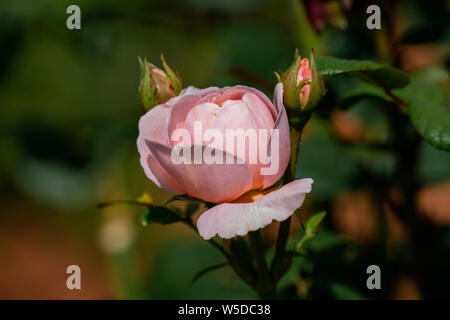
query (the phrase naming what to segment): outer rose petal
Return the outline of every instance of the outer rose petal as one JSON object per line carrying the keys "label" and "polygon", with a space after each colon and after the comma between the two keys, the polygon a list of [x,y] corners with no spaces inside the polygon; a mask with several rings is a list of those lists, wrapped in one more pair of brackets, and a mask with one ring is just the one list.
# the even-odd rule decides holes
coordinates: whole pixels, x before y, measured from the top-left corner
{"label": "outer rose petal", "polygon": [[[275,122],[274,129],[278,129],[279,135],[279,165],[277,173],[273,175],[263,175],[263,189],[268,188],[280,179],[287,167],[290,159],[290,133],[288,120],[286,111],[283,102],[283,83],[278,83],[275,88],[274,93],[274,101],[275,107],[278,111],[278,117]],[[267,155],[272,154],[269,142]]]}
{"label": "outer rose petal", "polygon": [[[211,202],[220,203],[234,200],[252,188],[252,173],[249,167],[245,164],[238,164],[235,156],[233,160],[233,164],[226,164],[225,161],[226,152],[222,153],[224,160],[224,164],[208,164],[204,163],[200,164],[183,164],[185,163],[175,164],[172,160],[171,155],[172,149],[164,145],[155,142],[147,141],[147,145],[160,164],[186,192],[189,195]],[[191,146],[191,155],[194,156],[193,146]],[[201,150],[203,152],[205,147]]]}
{"label": "outer rose petal", "polygon": [[178,194],[184,193],[177,184],[161,166],[150,151],[146,144],[146,140],[150,139],[155,142],[163,144],[167,144],[166,123],[170,108],[163,104],[155,107],[142,116],[139,121],[139,135],[137,141],[137,145],[140,156],[140,162],[147,177],[160,187],[170,192]]}
{"label": "outer rose petal", "polygon": [[201,236],[206,240],[210,239],[217,234],[222,238],[228,239],[233,237],[246,235],[249,231],[253,231],[265,227],[274,220],[281,221],[285,220],[292,215],[295,210],[302,205],[306,195],[311,191],[312,179],[305,179],[297,180],[285,185],[281,188],[271,192],[260,198],[252,202],[246,203],[224,203],[208,210],[200,216],[197,223],[197,227]]}

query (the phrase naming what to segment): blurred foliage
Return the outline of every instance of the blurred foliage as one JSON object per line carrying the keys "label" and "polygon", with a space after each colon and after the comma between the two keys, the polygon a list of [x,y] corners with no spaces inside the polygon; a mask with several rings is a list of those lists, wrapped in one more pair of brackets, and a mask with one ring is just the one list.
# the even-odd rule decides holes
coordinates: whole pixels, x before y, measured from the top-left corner
{"label": "blurred foliage", "polygon": [[[365,29],[367,1],[353,1],[352,8],[344,12],[346,30],[327,24],[319,34],[311,28],[300,0],[235,0],[231,1],[207,0],[136,0],[124,2],[118,0],[78,1],[82,14],[82,30],[70,31],[65,27],[67,1],[37,0],[1,0],[0,5],[0,187],[3,205],[20,202],[55,212],[44,219],[62,221],[61,225],[76,229],[80,239],[89,239],[90,245],[98,246],[97,238],[111,217],[119,214],[128,217],[137,227],[126,232],[137,234],[126,246],[103,250],[108,264],[107,272],[114,284],[113,297],[169,299],[257,298],[253,292],[234,275],[229,267],[213,270],[190,285],[193,276],[205,267],[224,262],[216,249],[179,224],[168,227],[156,225],[146,229],[138,227],[140,210],[119,208],[98,212],[94,203],[115,199],[133,199],[146,190],[159,206],[171,196],[148,181],[140,167],[135,143],[140,109],[137,90],[139,77],[138,56],[147,56],[150,61],[158,61],[162,51],[173,69],[182,75],[184,83],[201,87],[243,84],[257,87],[271,96],[275,81],[273,71],[284,70],[290,65],[295,47],[299,47],[302,56],[315,46],[317,55],[374,61],[369,66],[390,63],[379,43],[387,34]],[[387,110],[391,101],[386,92],[346,74],[327,80],[328,92],[306,129],[301,145],[296,176],[315,178],[314,188],[305,206],[314,213],[323,210],[334,216],[333,202],[343,193],[361,189],[380,190],[401,179],[401,169],[408,161],[392,152],[392,130],[401,123],[390,123]],[[302,248],[305,257],[294,258],[294,266],[282,280],[280,287],[283,298],[375,299],[393,297],[396,280],[406,273],[415,280],[421,297],[431,298],[447,296],[450,243],[449,225],[430,225],[426,235],[414,230],[397,244],[388,246],[382,230],[369,243],[356,243],[341,232],[332,219],[324,219],[325,226]],[[450,29],[448,4],[443,1],[397,1],[399,44],[406,46],[421,44],[432,46],[422,56],[433,55],[430,63],[414,68],[415,77],[434,90],[449,92],[448,74]],[[450,155],[420,140],[417,144],[417,186],[450,181]],[[337,109],[364,127],[364,137],[356,141],[348,141],[337,134],[331,124]],[[366,267],[371,264],[381,265],[383,290],[375,292],[365,288]],[[405,54],[402,61],[392,62],[399,67],[416,63],[417,55],[409,58]],[[0,219],[13,218],[17,213],[3,210]],[[404,139],[415,135],[414,128],[408,124]],[[298,231],[291,245],[300,239],[302,233]],[[395,48],[415,53],[416,48]],[[385,76],[384,72],[375,74],[378,80]],[[420,133],[421,124],[412,119]],[[35,212],[23,212],[32,219]]]}

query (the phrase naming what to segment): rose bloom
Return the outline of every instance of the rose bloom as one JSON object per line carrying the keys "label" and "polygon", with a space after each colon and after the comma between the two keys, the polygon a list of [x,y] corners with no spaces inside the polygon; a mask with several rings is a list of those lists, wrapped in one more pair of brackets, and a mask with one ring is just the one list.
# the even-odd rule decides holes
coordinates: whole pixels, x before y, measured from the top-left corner
{"label": "rose bloom", "polygon": [[[209,239],[217,235],[227,239],[236,236],[241,236],[270,224],[273,220],[282,221],[288,218],[302,204],[307,193],[311,192],[312,179],[297,180],[280,187],[268,189],[280,179],[287,167],[290,157],[290,133],[287,115],[283,103],[283,85],[279,82],[275,88],[274,104],[261,92],[253,88],[242,86],[220,88],[214,87],[203,89],[188,87],[177,96],[153,108],[140,118],[139,125],[139,134],[137,144],[140,155],[140,162],[148,178],[160,187],[176,194],[184,194],[218,204],[201,214],[197,222],[197,227],[201,236],[205,239]],[[265,129],[272,136],[258,141],[258,147],[267,149],[266,154],[273,158],[275,150],[278,150],[278,170],[272,175],[261,175],[261,168],[271,166],[262,159],[256,163],[249,163],[248,156],[231,164],[185,163],[175,164],[171,157],[172,151],[178,142],[171,140],[173,130],[184,129],[192,133],[194,121],[201,121],[203,129],[217,129],[224,133],[226,129],[252,129],[256,130]],[[278,129],[278,149],[271,150],[270,138],[274,135],[271,129]],[[232,155],[237,161],[237,154],[232,150],[221,150]]]}

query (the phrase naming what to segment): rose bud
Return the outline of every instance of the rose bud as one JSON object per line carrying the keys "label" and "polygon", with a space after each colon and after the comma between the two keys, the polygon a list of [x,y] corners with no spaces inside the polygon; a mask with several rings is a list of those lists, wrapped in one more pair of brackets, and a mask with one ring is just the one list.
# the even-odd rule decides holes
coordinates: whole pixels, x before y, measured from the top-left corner
{"label": "rose bud", "polygon": [[[230,238],[243,235],[266,226],[274,220],[281,221],[289,218],[297,208],[301,206],[307,193],[311,191],[313,179],[300,179],[279,187],[272,187],[282,176],[286,169],[290,158],[290,130],[286,111],[283,102],[283,83],[278,83],[275,88],[274,104],[263,93],[253,88],[242,86],[220,88],[214,87],[203,89],[189,87],[181,91],[179,95],[153,108],[140,118],[139,125],[139,135],[137,142],[141,165],[148,178],[165,190],[180,195],[184,194],[217,205],[202,213],[197,222],[198,231],[204,239],[209,239],[217,235],[223,238]],[[177,155],[179,150],[188,155],[185,159],[194,161],[178,161]],[[237,137],[229,136],[230,131],[235,133],[242,132]],[[230,139],[236,142],[228,149]]]}
{"label": "rose bud", "polygon": [[310,59],[300,57],[298,50],[297,49],[295,60],[289,69],[280,77],[277,75],[279,79],[284,85],[284,103],[288,108],[297,109],[304,111],[312,109],[317,105],[325,91],[324,89],[323,80],[318,71],[315,60],[313,51],[311,51]]}
{"label": "rose bud", "polygon": [[167,64],[162,54],[161,56],[162,63],[163,65],[164,71],[149,63],[145,57],[143,62],[140,58],[138,58],[141,71],[139,91],[141,96],[141,104],[146,112],[155,106],[165,102],[171,98],[176,96],[181,92],[182,86],[181,80],[179,76],[175,74]]}

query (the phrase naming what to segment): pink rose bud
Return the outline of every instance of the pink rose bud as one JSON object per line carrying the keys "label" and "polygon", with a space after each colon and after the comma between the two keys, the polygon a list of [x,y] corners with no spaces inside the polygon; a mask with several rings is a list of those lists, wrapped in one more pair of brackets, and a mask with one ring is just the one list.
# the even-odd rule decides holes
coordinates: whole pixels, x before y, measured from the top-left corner
{"label": "pink rose bud", "polygon": [[300,92],[300,105],[302,108],[306,107],[307,103],[308,103],[311,91],[311,87],[309,83],[311,83],[312,79],[312,73],[310,68],[308,59],[304,58],[300,60],[300,66],[297,73],[297,87],[298,85],[299,87],[303,80],[306,80]]}
{"label": "pink rose bud", "polygon": [[182,91],[182,85],[180,77],[174,73],[170,67],[167,64],[163,56],[161,54],[161,58],[164,69],[164,71],[149,63],[145,57],[143,62],[139,57],[139,61],[141,70],[141,77],[139,89],[141,96],[141,104],[146,112],[155,106],[164,103],[173,97],[177,96]]}
{"label": "pink rose bud", "polygon": [[303,111],[312,109],[317,105],[324,93],[323,81],[317,69],[314,56],[314,52],[312,51],[309,59],[305,58],[302,59],[298,51],[296,51],[296,55],[294,63],[291,66],[279,79],[284,85],[284,103],[288,108],[299,109]]}

